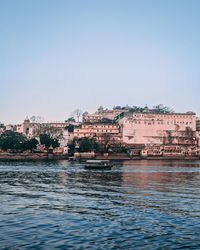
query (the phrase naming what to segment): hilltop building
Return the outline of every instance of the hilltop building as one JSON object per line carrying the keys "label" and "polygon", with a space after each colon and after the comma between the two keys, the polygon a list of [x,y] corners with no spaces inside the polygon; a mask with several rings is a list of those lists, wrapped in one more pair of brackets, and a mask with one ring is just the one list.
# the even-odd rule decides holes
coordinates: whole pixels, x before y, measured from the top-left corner
{"label": "hilltop building", "polygon": [[122,139],[125,144],[144,144],[142,145],[155,144],[159,145],[162,144],[169,144],[173,143],[178,144],[189,144],[194,143],[194,140],[196,128],[196,118],[195,113],[190,112],[186,113],[176,113],[158,114],[147,112],[141,113],[134,113],[130,116],[122,118],[119,122],[122,128]]}
{"label": "hilltop building", "polygon": [[128,109],[113,109],[111,110],[107,109],[103,109],[103,107],[100,107],[95,113],[91,114],[90,114],[87,112],[84,113],[82,118],[84,123],[95,123],[108,120],[114,121],[121,113],[128,112]]}
{"label": "hilltop building", "polygon": [[[57,122],[39,123],[30,122],[27,116],[23,123],[16,126],[16,131],[24,135],[28,138],[39,138],[39,134],[48,133],[54,138],[58,139],[61,146],[64,147],[69,144],[75,139],[86,138],[95,138],[99,145],[103,145],[108,144],[114,147],[123,147],[127,149],[133,149],[131,154],[137,154],[143,149],[148,149],[148,154],[155,154],[157,153],[162,155],[167,154],[170,149],[173,154],[181,150],[181,154],[187,154],[184,147],[196,146],[200,146],[200,121],[193,112],[182,113],[162,112],[158,109],[139,108],[135,109],[117,108],[111,110],[100,107],[94,114],[83,113],[82,123]],[[171,145],[173,148],[169,149],[166,147]],[[165,148],[160,148],[161,145],[166,146]],[[174,147],[175,145],[183,147]]]}
{"label": "hilltop building", "polygon": [[58,139],[60,144],[63,146],[67,145],[66,142],[67,140],[65,136],[65,129],[68,124],[69,123],[63,122],[56,122],[38,123],[31,123],[27,116],[26,118],[22,124],[18,124],[16,128],[16,132],[20,133],[24,135],[28,138],[32,138],[34,137],[38,139],[39,141],[39,135],[44,133],[48,133],[49,134],[54,138]]}

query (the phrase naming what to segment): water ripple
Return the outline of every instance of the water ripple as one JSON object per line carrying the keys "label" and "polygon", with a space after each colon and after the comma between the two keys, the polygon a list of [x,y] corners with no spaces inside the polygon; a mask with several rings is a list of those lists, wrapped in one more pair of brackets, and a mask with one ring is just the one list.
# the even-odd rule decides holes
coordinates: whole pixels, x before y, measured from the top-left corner
{"label": "water ripple", "polygon": [[80,164],[72,164],[66,161],[59,162],[35,163],[0,163],[0,249],[148,249],[200,249],[200,162],[144,161],[125,162],[117,165],[110,171],[88,171]]}

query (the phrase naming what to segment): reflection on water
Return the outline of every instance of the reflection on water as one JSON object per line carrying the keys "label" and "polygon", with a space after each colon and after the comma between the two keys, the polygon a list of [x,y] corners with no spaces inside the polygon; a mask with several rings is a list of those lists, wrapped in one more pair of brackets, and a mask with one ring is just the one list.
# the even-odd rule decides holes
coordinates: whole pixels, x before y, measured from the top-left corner
{"label": "reflection on water", "polygon": [[116,165],[112,170],[104,171],[85,170],[82,164],[72,164],[66,161],[59,162],[35,163],[0,163],[0,249],[110,249],[200,249],[200,162],[170,161],[134,161]]}

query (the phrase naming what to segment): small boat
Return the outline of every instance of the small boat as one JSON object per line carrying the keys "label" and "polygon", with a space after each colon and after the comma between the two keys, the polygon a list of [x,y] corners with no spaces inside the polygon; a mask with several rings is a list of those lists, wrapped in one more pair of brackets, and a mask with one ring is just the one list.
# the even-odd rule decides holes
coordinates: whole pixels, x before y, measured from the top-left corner
{"label": "small boat", "polygon": [[100,169],[111,169],[113,166],[109,160],[87,160],[84,166],[85,166],[86,169],[95,169],[99,170]]}

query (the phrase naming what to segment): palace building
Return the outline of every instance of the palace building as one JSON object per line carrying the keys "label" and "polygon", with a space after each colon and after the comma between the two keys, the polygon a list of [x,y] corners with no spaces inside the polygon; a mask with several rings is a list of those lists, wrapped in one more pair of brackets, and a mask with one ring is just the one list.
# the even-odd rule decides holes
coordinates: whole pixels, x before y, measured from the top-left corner
{"label": "palace building", "polygon": [[147,112],[149,113],[134,113],[130,116],[122,118],[119,122],[122,127],[122,139],[124,143],[129,144],[164,144],[168,143],[168,144],[172,143],[181,144],[190,144],[193,139],[195,135],[196,127],[196,117],[195,113],[190,112],[186,113],[177,113],[157,114]]}

